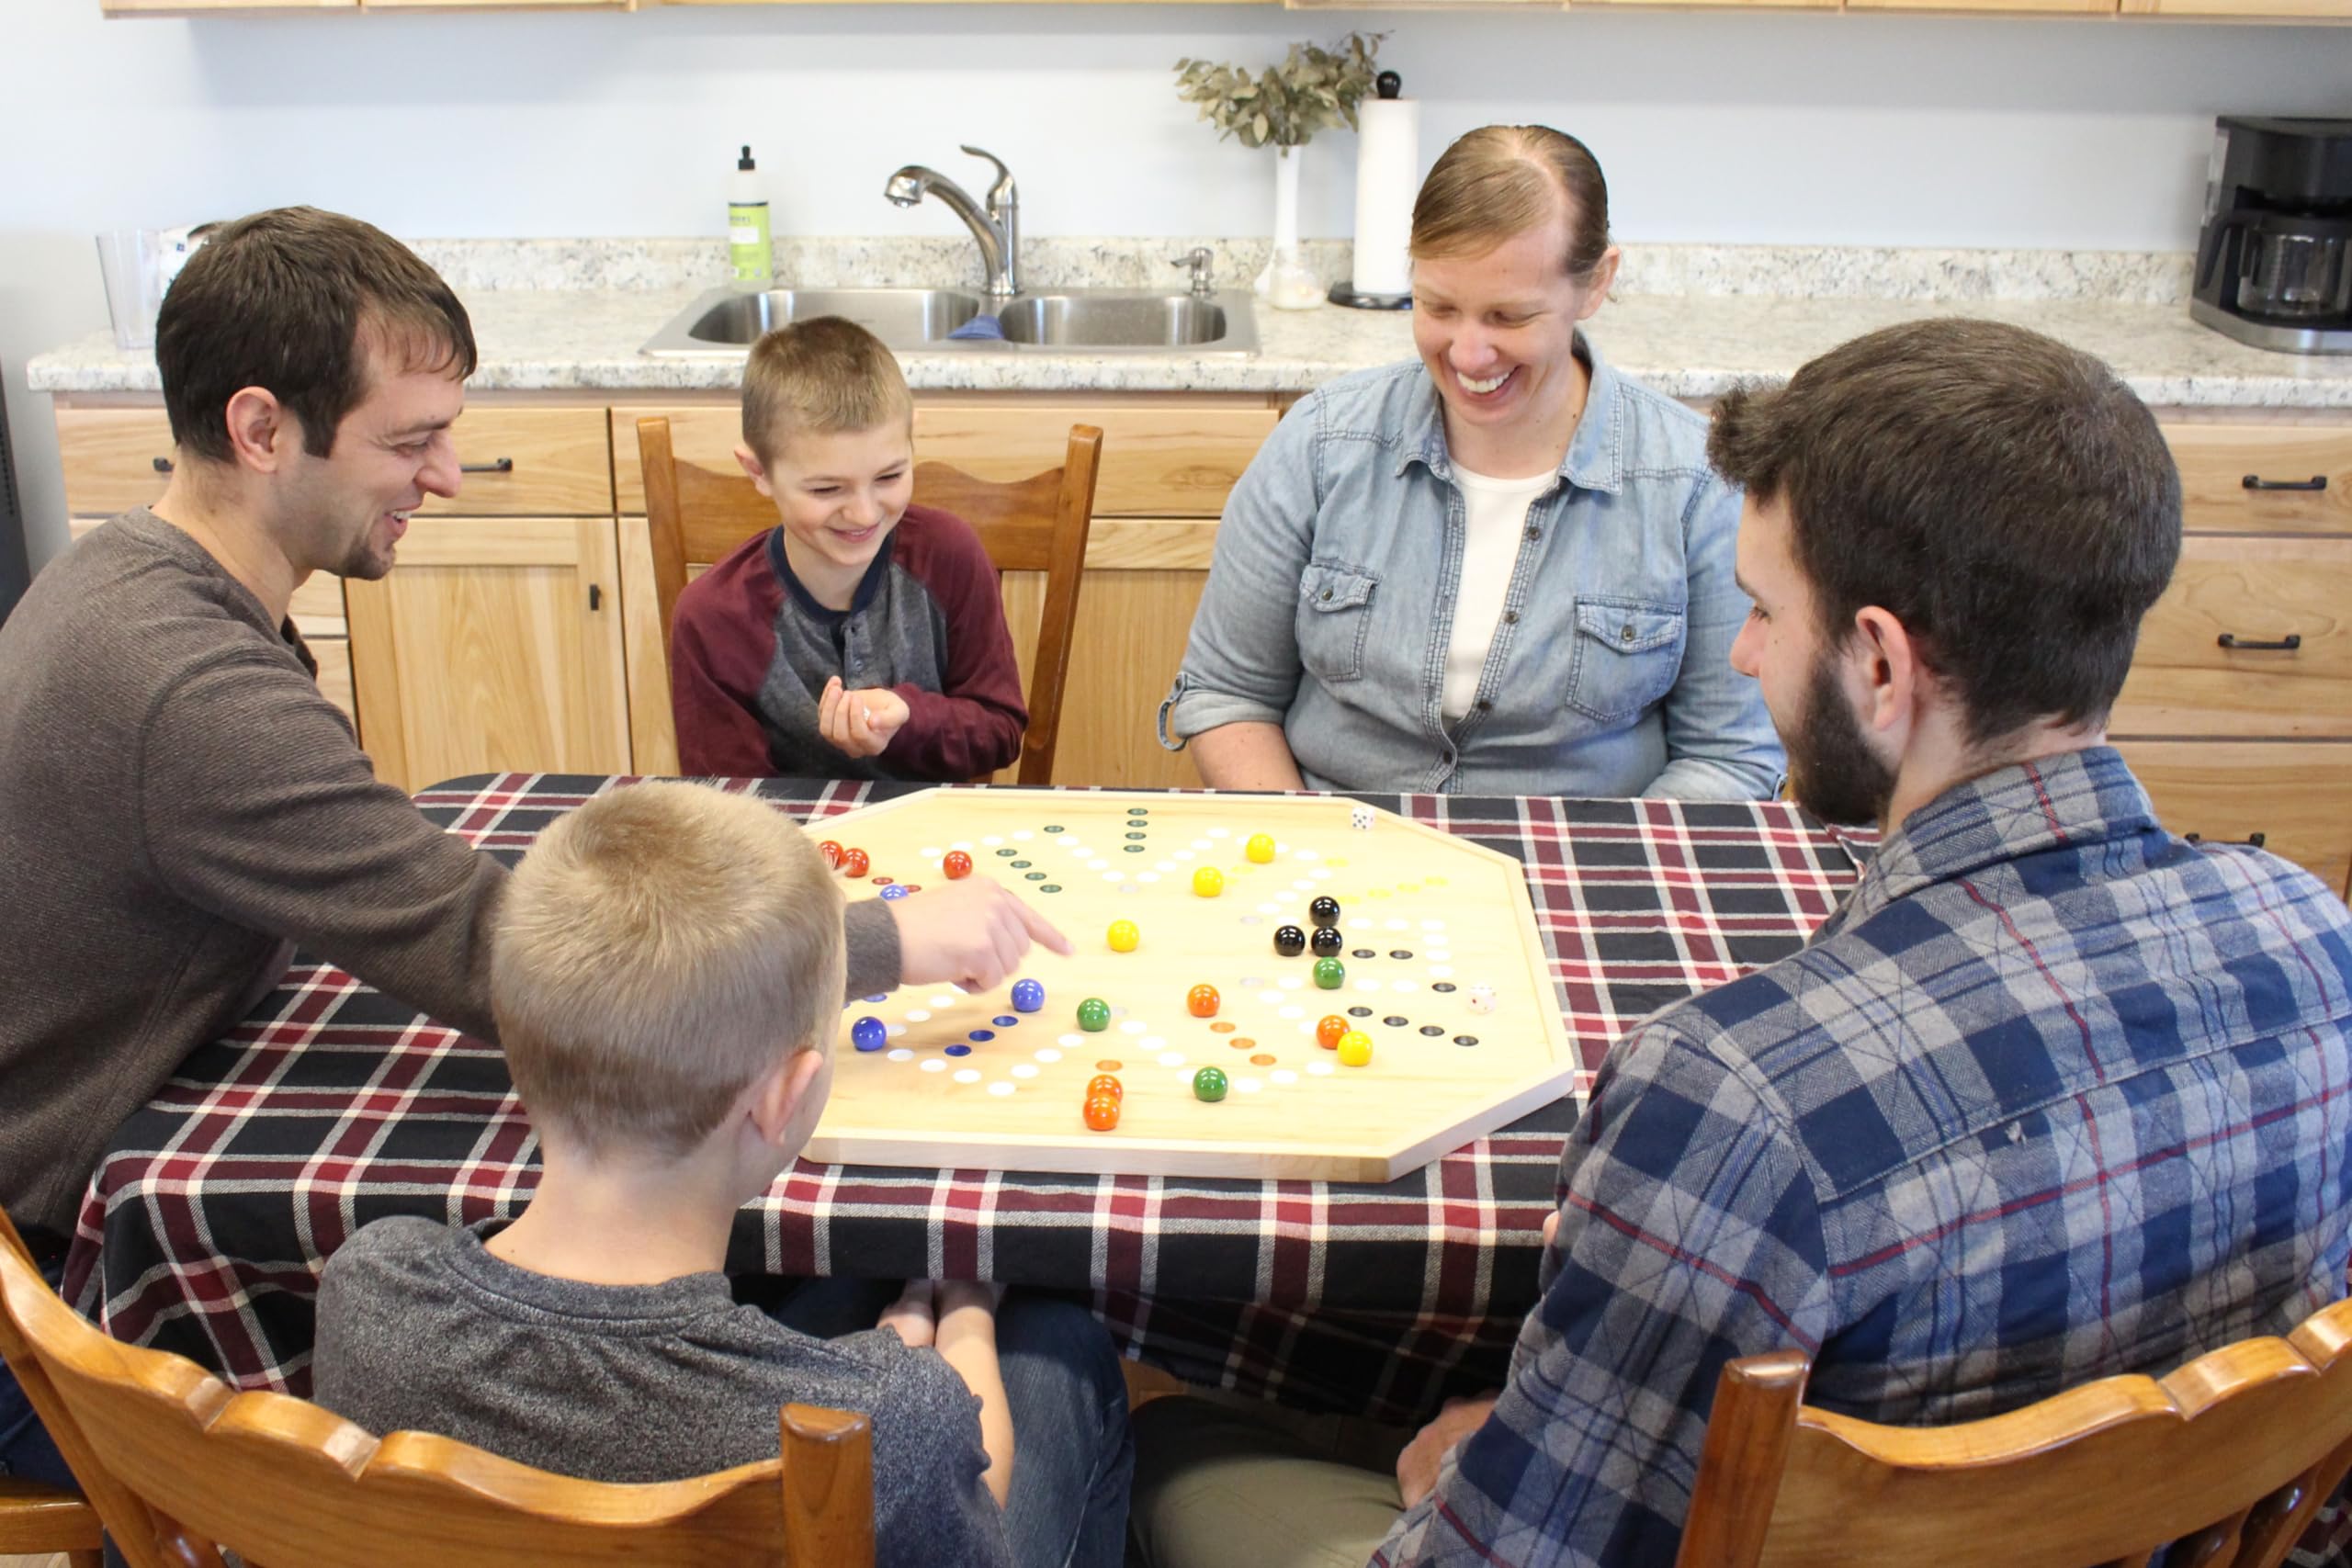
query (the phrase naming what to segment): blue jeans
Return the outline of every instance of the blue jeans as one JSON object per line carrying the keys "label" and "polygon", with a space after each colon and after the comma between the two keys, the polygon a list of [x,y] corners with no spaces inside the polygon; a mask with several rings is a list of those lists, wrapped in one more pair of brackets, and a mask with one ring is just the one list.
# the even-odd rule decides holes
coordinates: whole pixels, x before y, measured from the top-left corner
{"label": "blue jeans", "polygon": [[[1015,1437],[1015,1458],[1004,1517],[1015,1568],[1121,1568],[1134,1450],[1127,1428],[1127,1391],[1109,1336],[1087,1311],[1069,1303],[1013,1292],[1008,1294],[996,1312],[996,1347]],[[780,1322],[802,1333],[826,1337],[873,1327],[879,1313],[899,1292],[896,1283],[849,1280],[809,1280],[768,1311]]]}
{"label": "blue jeans", "polygon": [[[60,1452],[35,1413],[13,1372],[0,1365],[0,1476],[21,1478],[71,1489],[79,1489]],[[42,1269],[43,1278],[55,1289],[62,1278],[62,1260]]]}

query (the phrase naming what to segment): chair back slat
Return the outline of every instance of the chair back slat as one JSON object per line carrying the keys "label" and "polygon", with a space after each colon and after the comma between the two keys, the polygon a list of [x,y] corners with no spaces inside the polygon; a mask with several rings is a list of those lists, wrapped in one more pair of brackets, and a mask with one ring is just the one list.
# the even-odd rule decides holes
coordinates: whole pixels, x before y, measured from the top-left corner
{"label": "chair back slat", "polygon": [[[650,1565],[872,1563],[870,1437],[866,1417],[788,1407],[780,1421],[783,1457],[676,1482],[631,1486],[581,1481],[535,1470],[446,1438],[411,1431],[378,1438],[311,1403],[268,1392],[237,1393],[185,1359],[114,1341],[74,1314],[21,1258],[0,1250],[0,1317],[45,1373],[74,1437],[114,1488],[92,1496],[133,1568],[218,1562],[220,1547],[264,1568],[500,1568],[522,1561]],[[813,1556],[789,1556],[795,1540],[819,1543]]]}
{"label": "chair back slat", "polygon": [[1731,1427],[1720,1450],[1711,1428],[1678,1568],[1825,1568],[1933,1559],[1999,1562],[2007,1568],[2072,1568],[2143,1563],[2168,1542],[2188,1542],[2187,1560],[2235,1568],[2275,1568],[2352,1465],[2352,1301],[2319,1311],[2287,1338],[2256,1337],[2215,1349],[2161,1379],[2137,1375],[2107,1378],[1996,1417],[1943,1427],[1910,1428],[1866,1423],[1792,1402],[1783,1381],[1771,1389],[1779,1402],[1760,1414],[1748,1372],[1763,1361],[1783,1375],[1790,1354],[1732,1363],[1720,1381],[1715,1421],[1784,1423],[1786,1460],[1777,1488],[1759,1500],[1736,1475],[1710,1475],[1736,1461]]}
{"label": "chair back slat", "polygon": [[[912,476],[914,502],[955,513],[972,526],[997,570],[1044,572],[1046,590],[1026,698],[1029,714],[1017,779],[1026,785],[1051,782],[1100,461],[1102,430],[1083,424],[1071,426],[1064,465],[1020,479],[991,482],[939,461],[918,464]],[[666,666],[676,603],[695,568],[706,568],[777,523],[775,504],[740,470],[718,471],[677,457],[667,418],[649,417],[637,423]]]}

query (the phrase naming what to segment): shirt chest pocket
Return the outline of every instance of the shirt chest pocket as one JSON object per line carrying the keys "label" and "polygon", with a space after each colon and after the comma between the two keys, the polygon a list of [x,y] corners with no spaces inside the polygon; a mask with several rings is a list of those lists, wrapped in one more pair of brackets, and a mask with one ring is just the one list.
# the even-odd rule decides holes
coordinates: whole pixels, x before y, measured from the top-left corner
{"label": "shirt chest pocket", "polygon": [[1569,684],[1568,704],[1576,711],[1599,722],[1618,723],[1633,718],[1668,694],[1679,672],[1685,639],[1685,614],[1681,607],[1609,597],[1579,596],[1576,608],[1575,663]]}
{"label": "shirt chest pocket", "polygon": [[1310,563],[1302,573],[1296,618],[1296,633],[1301,663],[1310,673],[1327,683],[1351,682],[1363,676],[1364,649],[1379,578],[1374,574],[1344,563]]}

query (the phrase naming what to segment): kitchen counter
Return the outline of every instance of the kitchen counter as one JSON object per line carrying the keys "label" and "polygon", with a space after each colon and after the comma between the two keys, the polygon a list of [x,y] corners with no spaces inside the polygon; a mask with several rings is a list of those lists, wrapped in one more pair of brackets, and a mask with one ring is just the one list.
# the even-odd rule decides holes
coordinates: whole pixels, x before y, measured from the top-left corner
{"label": "kitchen counter", "polygon": [[[2012,321],[2078,346],[2111,363],[2143,400],[2154,406],[2293,410],[2352,410],[2352,356],[2300,356],[2249,348],[2194,323],[2166,288],[2099,296],[2096,278],[2072,297],[1920,298],[1937,278],[1909,281],[1910,297],[1804,298],[1758,292],[1619,292],[1588,327],[1616,367],[1670,396],[1709,398],[1745,379],[1782,379],[1808,358],[1861,332],[1928,314],[1969,314]],[[1020,391],[1299,392],[1349,371],[1410,356],[1410,316],[1329,307],[1296,312],[1258,307],[1261,352],[1244,355],[1170,351],[1093,353],[989,348],[900,355],[909,383],[918,389]],[[740,383],[741,359],[648,358],[637,347],[699,292],[707,280],[658,272],[656,288],[486,288],[498,280],[447,266],[471,313],[482,358],[469,387],[478,391],[729,389]],[[159,391],[153,357],[115,348],[110,333],[97,333],[31,359],[27,369],[32,389],[75,394]],[[1818,261],[1780,283],[1838,276],[1838,268]],[[1688,276],[1652,264],[1650,275]]]}

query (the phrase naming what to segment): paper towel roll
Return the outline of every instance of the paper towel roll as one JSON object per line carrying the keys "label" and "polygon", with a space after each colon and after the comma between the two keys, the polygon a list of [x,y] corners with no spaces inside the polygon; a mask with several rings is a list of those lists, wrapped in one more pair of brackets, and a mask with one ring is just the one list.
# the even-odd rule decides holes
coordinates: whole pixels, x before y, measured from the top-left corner
{"label": "paper towel roll", "polygon": [[1405,294],[1410,290],[1408,249],[1412,209],[1417,194],[1418,141],[1418,101],[1399,98],[1365,99],[1358,107],[1359,149],[1351,283],[1358,294]]}

